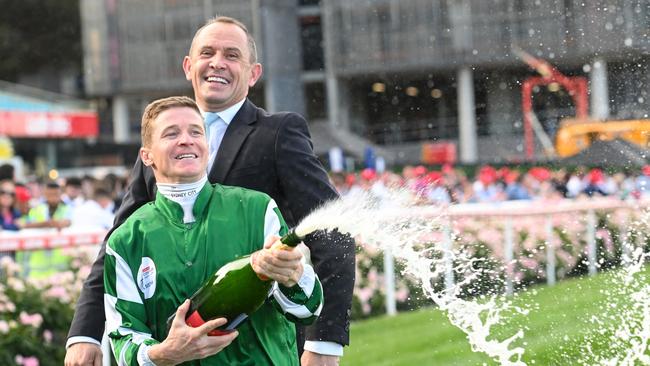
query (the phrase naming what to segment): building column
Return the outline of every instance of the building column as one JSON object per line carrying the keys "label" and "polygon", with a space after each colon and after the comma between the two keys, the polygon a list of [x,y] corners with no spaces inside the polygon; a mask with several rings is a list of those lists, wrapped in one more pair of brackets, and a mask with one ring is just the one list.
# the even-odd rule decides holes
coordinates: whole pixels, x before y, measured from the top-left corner
{"label": "building column", "polygon": [[608,81],[607,68],[607,64],[605,60],[601,58],[596,58],[593,62],[590,75],[591,97],[591,118],[598,120],[605,120],[609,118],[610,109],[609,106]]}
{"label": "building column", "polygon": [[458,70],[457,76],[458,80],[457,84],[458,102],[459,130],[460,158],[460,163],[472,164],[478,161],[477,131],[476,124],[473,73],[470,67],[466,66]]}
{"label": "building column", "polygon": [[46,142],[46,150],[45,148],[46,153],[45,154],[47,167],[48,171],[51,169],[57,169],[58,167],[58,163],[57,144],[54,140],[50,139]]}
{"label": "building column", "polygon": [[336,54],[334,49],[335,45],[333,38],[334,30],[329,26],[334,23],[331,18],[333,16],[329,2],[323,2],[321,8],[321,20],[323,36],[323,45],[325,73],[325,83],[327,102],[327,109],[328,121],[332,130],[336,130],[349,131],[349,127],[348,118],[343,118],[348,107],[346,98],[341,98],[344,91],[341,86],[341,82],[334,72],[334,66]]}
{"label": "building column", "polygon": [[113,119],[113,139],[115,143],[127,143],[129,140],[129,120],[128,105],[126,97],[117,95],[113,99],[112,109]]}
{"label": "building column", "polygon": [[326,89],[327,105],[328,121],[332,129],[337,129],[342,128],[346,130],[348,129],[346,125],[341,118],[342,114],[340,108],[339,102],[340,98],[340,88],[339,81],[336,77],[332,72],[326,72],[326,83],[325,85]]}
{"label": "building column", "polygon": [[303,83],[301,78],[302,72],[302,58],[300,32],[298,21],[298,6],[296,0],[260,1],[260,10],[264,53],[265,85],[265,93],[266,109],[271,112],[286,111],[296,112],[305,115],[306,111]]}

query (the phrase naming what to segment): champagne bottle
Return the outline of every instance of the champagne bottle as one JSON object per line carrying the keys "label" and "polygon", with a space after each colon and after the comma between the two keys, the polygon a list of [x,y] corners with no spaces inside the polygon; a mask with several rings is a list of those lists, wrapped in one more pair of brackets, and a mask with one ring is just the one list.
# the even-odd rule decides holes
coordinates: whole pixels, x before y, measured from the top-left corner
{"label": "champagne bottle", "polygon": [[[271,280],[258,275],[252,268],[250,254],[228,263],[216,271],[190,298],[191,303],[186,318],[186,323],[193,327],[197,327],[212,319],[224,317],[228,320],[226,324],[210,332],[209,335],[222,335],[231,332],[264,303],[273,284]],[[299,244],[302,240],[293,229],[280,239],[282,245],[273,245],[273,249],[291,249]],[[167,325],[169,330],[175,313],[168,318]]]}

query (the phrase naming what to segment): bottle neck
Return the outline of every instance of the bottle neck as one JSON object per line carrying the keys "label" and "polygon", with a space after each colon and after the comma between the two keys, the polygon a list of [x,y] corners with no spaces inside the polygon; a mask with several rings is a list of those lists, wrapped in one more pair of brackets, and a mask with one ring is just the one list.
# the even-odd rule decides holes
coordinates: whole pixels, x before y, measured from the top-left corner
{"label": "bottle neck", "polygon": [[291,247],[294,247],[301,243],[303,239],[295,233],[295,229],[291,229],[288,233],[281,238],[280,241],[284,244]]}

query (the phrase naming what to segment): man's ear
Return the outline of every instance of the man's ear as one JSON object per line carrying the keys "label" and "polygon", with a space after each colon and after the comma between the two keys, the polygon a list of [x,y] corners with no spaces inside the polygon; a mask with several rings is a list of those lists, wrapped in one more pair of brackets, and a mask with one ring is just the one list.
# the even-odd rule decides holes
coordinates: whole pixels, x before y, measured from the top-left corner
{"label": "man's ear", "polygon": [[191,81],[192,81],[190,72],[191,66],[191,60],[189,56],[185,56],[183,60],[182,67],[185,74],[186,80]]}
{"label": "man's ear", "polygon": [[262,65],[259,63],[254,63],[251,67],[251,77],[249,80],[248,87],[253,87],[256,83],[261,77],[263,72]]}
{"label": "man's ear", "polygon": [[140,157],[142,161],[145,166],[153,166],[153,161],[150,150],[144,147],[141,147],[139,151]]}

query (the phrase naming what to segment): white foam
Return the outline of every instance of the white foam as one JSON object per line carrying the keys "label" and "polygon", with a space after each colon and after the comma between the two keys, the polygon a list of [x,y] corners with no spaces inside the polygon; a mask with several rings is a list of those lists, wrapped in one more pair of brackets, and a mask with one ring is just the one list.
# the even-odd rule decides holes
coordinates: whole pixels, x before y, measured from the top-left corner
{"label": "white foam", "polygon": [[[390,250],[396,259],[404,264],[403,274],[417,278],[423,291],[447,316],[450,322],[464,332],[473,351],[484,353],[503,366],[524,366],[524,329],[520,328],[513,333],[497,339],[490,333],[507,322],[511,330],[513,319],[526,314],[539,304],[526,304],[524,308],[513,305],[510,299],[497,294],[503,287],[504,265],[488,266],[476,265],[489,259],[478,259],[460,246],[442,242],[431,243],[432,233],[444,232],[448,219],[444,217],[444,211],[417,206],[412,196],[404,190],[396,190],[381,199],[366,191],[331,202],[315,211],[301,222],[295,230],[298,235],[303,236],[315,230],[337,230],[348,233],[361,242],[385,251]],[[605,290],[608,300],[597,314],[585,314],[592,327],[591,334],[582,342],[582,358],[563,360],[569,364],[602,366],[650,364],[650,357],[646,354],[650,341],[650,285],[644,277],[638,275],[644,265],[647,255],[633,243],[625,243],[626,262]],[[650,213],[630,224],[640,244],[647,241],[645,233],[650,232]],[[468,294],[479,293],[479,281],[489,275],[492,288],[491,295],[469,298]],[[603,343],[603,336],[609,349],[597,352],[592,349],[592,341]],[[451,272],[456,282],[441,289],[440,283],[445,281]],[[571,356],[552,349],[553,359],[560,360]],[[565,343],[572,341],[565,335]],[[614,324],[609,330],[605,324]]]}
{"label": "white foam", "polygon": [[[477,352],[483,352],[503,365],[521,366],[526,364],[521,360],[525,349],[512,346],[516,340],[523,337],[523,329],[505,339],[499,340],[490,335],[491,328],[505,320],[502,314],[518,311],[507,301],[496,301],[496,295],[479,300],[466,300],[459,297],[462,291],[474,285],[476,279],[485,270],[477,270],[473,264],[477,261],[459,248],[445,248],[443,243],[426,243],[428,234],[440,231],[443,220],[437,210],[428,210],[414,205],[414,198],[405,190],[397,190],[380,199],[369,193],[360,193],[331,202],[315,211],[301,222],[295,230],[298,235],[303,236],[315,230],[334,229],[348,233],[357,239],[383,250],[390,250],[396,258],[404,263],[405,267],[404,273],[418,279],[424,292],[442,310],[446,313],[451,323],[466,333],[472,349]],[[437,290],[435,284],[443,280],[448,273],[450,264],[457,279],[457,283],[447,289]]]}

